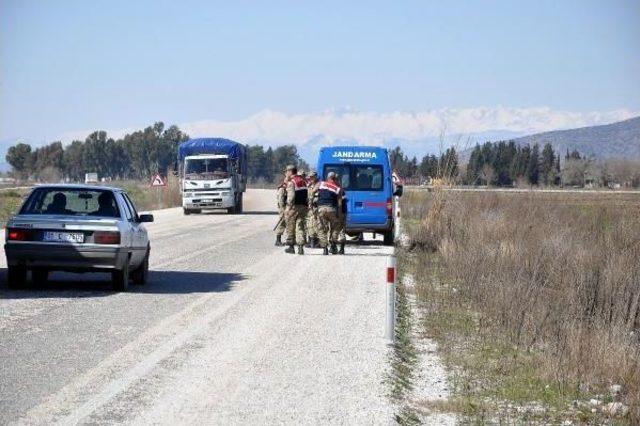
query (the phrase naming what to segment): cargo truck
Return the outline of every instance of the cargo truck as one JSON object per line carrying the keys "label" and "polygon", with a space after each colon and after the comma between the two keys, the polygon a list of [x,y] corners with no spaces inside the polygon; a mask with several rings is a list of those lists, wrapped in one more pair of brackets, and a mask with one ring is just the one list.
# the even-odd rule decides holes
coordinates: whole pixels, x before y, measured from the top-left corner
{"label": "cargo truck", "polygon": [[246,190],[247,174],[247,151],[245,146],[237,142],[221,138],[199,138],[186,141],[179,145],[176,173],[181,178],[182,204],[184,214],[201,213],[203,209],[226,209],[230,214],[243,213],[243,194]]}

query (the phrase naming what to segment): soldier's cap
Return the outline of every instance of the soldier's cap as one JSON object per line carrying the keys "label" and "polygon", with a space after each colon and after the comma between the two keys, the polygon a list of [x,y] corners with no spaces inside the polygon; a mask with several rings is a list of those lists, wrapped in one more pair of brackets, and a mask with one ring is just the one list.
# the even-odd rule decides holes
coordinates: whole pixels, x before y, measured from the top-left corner
{"label": "soldier's cap", "polygon": [[335,172],[329,172],[327,176],[328,179],[335,179],[337,175],[336,174]]}
{"label": "soldier's cap", "polygon": [[287,171],[292,171],[297,170],[296,166],[289,164],[291,165],[287,165],[285,169]]}

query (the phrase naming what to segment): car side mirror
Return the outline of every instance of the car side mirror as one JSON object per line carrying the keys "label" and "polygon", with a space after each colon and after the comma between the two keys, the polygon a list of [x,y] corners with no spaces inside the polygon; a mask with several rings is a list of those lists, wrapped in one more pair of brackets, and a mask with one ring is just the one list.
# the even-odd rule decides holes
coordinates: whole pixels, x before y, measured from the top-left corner
{"label": "car side mirror", "polygon": [[395,192],[393,194],[394,196],[398,196],[399,197],[403,195],[403,186],[399,185],[396,188]]}
{"label": "car side mirror", "polygon": [[139,214],[138,222],[143,223],[149,223],[154,222],[154,216],[151,214],[141,214],[140,216]]}

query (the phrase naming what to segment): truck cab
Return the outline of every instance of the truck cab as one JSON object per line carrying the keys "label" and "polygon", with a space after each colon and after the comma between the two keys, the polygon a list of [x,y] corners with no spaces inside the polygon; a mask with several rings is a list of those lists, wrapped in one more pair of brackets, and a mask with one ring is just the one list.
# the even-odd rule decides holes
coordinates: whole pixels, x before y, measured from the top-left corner
{"label": "truck cab", "polygon": [[388,245],[394,244],[394,208],[393,197],[401,195],[401,191],[394,185],[390,163],[387,149],[379,147],[357,146],[321,147],[317,166],[317,170],[321,179],[325,179],[329,172],[335,172],[339,177],[339,182],[346,194],[347,212],[346,232],[351,235],[366,232],[381,233],[384,237],[384,243]]}
{"label": "truck cab", "polygon": [[243,194],[246,190],[246,152],[244,146],[229,140],[217,138],[190,139],[179,147],[179,172],[181,180],[183,198],[182,202],[184,214],[199,213],[204,209],[225,209],[230,213],[241,213],[243,209]]}

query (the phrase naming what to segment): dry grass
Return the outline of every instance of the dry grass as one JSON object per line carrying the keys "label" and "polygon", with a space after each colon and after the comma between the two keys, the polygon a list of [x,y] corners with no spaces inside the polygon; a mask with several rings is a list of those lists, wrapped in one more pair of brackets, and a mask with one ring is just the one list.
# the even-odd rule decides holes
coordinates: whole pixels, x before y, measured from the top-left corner
{"label": "dry grass", "polygon": [[[411,254],[404,257],[413,263],[414,273],[422,283],[421,300],[432,314],[427,328],[449,348],[448,361],[463,372],[464,383],[459,385],[477,396],[522,402],[536,401],[548,406],[591,395],[601,395],[606,402],[609,385],[622,384],[622,400],[631,407],[627,420],[640,423],[640,195],[454,193],[439,191],[429,194],[409,191],[403,201],[405,224],[411,236]],[[471,347],[470,351],[456,351],[456,344]]]}

